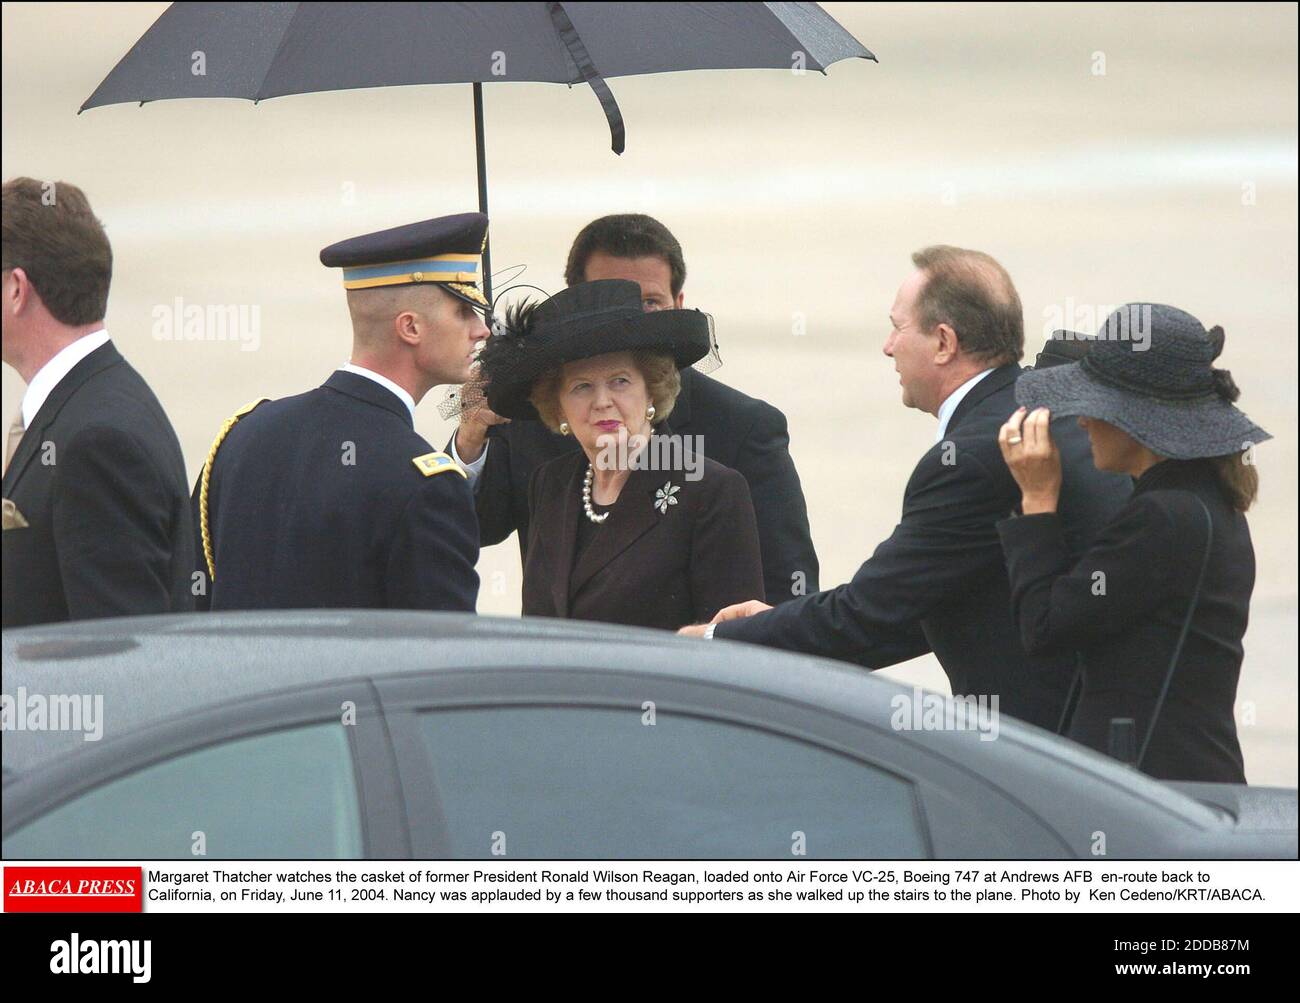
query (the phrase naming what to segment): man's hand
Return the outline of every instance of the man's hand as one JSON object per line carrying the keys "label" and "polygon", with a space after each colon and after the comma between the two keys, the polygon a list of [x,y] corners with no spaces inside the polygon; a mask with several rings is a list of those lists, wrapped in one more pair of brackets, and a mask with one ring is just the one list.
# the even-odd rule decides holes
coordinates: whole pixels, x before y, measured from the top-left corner
{"label": "man's hand", "polygon": [[1026,415],[1026,408],[1020,407],[1000,429],[998,440],[1004,460],[1022,492],[1022,511],[1025,515],[1056,512],[1062,480],[1060,456],[1050,432],[1050,412],[1045,408],[1038,408]]}
{"label": "man's hand", "polygon": [[686,625],[677,631],[678,635],[682,636],[703,638],[707,626],[719,624],[728,620],[743,618],[771,609],[770,605],[758,600],[752,600],[726,607],[719,611],[711,621],[709,625],[701,624]]}
{"label": "man's hand", "polygon": [[485,447],[488,429],[494,425],[508,423],[509,419],[499,416],[488,407],[484,393],[484,385],[479,378],[478,368],[476,363],[470,378],[462,387],[462,414],[455,438],[455,451],[463,463],[472,463],[480,457]]}
{"label": "man's hand", "polygon": [[746,602],[732,605],[721,609],[710,622],[714,624],[722,623],[729,620],[744,618],[772,609],[771,605],[758,600],[750,600]]}

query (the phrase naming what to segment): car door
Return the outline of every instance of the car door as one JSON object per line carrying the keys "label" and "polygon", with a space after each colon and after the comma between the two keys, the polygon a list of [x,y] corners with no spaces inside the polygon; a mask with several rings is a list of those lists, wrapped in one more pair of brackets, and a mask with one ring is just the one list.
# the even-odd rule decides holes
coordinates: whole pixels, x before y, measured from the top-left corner
{"label": "car door", "polygon": [[460,858],[589,859],[899,859],[1063,856],[1064,848],[1049,830],[981,780],[969,764],[952,764],[890,730],[826,709],[785,701],[761,693],[682,678],[587,670],[479,670],[376,680],[396,751],[417,856]]}
{"label": "car door", "polygon": [[90,745],[52,765],[6,782],[3,854],[6,859],[305,859],[405,857],[411,845],[398,798],[394,761],[371,686],[364,680],[285,692],[193,713]]}

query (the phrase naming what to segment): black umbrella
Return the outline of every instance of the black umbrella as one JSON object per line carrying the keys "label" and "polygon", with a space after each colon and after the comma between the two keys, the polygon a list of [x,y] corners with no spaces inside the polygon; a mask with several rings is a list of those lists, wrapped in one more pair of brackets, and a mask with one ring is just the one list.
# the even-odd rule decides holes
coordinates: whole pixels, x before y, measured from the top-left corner
{"label": "black umbrella", "polygon": [[[624,151],[624,121],[605,78],[677,70],[736,68],[824,69],[840,59],[875,57],[815,3],[509,3],[173,3],[84,102],[80,110],[116,103],[202,97],[233,97],[259,100],[298,93],[413,84],[473,83],[480,212],[488,213],[481,83],[495,81],[535,81],[591,85],[606,113],[615,154]],[[490,256],[484,248],[484,291],[490,300]]]}

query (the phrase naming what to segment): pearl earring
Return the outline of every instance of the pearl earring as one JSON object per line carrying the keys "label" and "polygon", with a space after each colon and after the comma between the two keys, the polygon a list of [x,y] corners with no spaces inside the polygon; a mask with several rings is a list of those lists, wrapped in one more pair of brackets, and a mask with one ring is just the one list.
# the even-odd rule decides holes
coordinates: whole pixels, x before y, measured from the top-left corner
{"label": "pearl earring", "polygon": [[647,421],[653,421],[656,411],[655,405],[648,405],[646,415]]}
{"label": "pearl earring", "polygon": [[559,426],[559,430],[562,435],[568,435],[570,432],[570,425],[566,422],[561,422]]}

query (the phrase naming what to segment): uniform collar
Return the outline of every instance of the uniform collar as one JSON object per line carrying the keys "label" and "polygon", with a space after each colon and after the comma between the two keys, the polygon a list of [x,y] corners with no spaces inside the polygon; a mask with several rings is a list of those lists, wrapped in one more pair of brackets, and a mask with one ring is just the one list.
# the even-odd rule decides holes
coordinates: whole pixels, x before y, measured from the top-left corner
{"label": "uniform collar", "polygon": [[413,427],[415,422],[415,401],[410,393],[390,379],[374,371],[349,362],[349,363],[340,368],[339,372],[346,372],[361,376],[376,383],[396,396],[406,406]]}
{"label": "uniform collar", "polygon": [[109,341],[107,330],[102,328],[74,341],[55,354],[33,377],[22,399],[21,408],[24,428],[30,428],[41,408],[52,392],[80,361]]}

